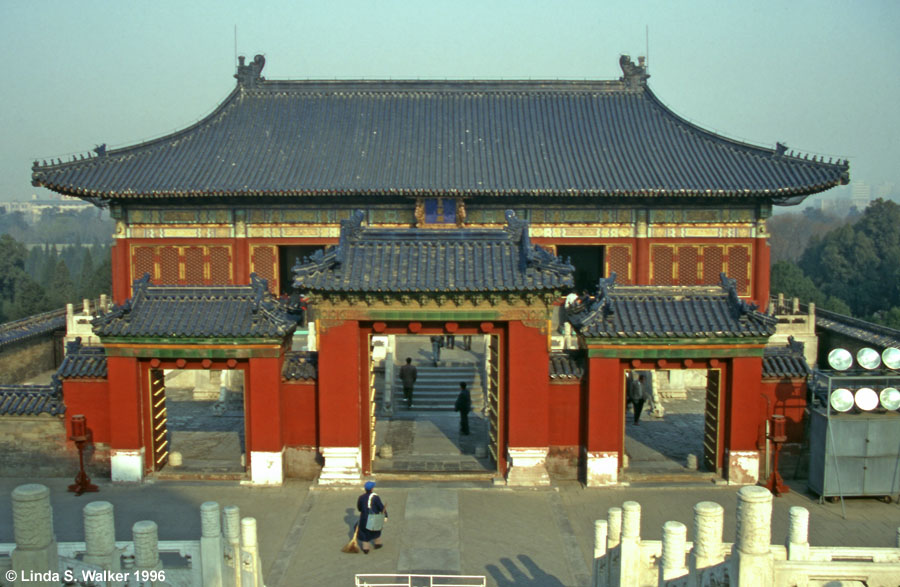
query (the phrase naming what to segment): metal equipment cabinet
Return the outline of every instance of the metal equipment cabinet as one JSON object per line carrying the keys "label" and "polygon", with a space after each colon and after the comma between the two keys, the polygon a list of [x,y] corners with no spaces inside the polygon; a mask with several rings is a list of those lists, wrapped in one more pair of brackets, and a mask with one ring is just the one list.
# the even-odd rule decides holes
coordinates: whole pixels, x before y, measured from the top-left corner
{"label": "metal equipment cabinet", "polygon": [[849,496],[868,496],[891,497],[900,493],[900,416],[897,412],[843,413],[828,412],[822,407],[813,407],[810,416],[810,443],[809,488],[822,497]]}

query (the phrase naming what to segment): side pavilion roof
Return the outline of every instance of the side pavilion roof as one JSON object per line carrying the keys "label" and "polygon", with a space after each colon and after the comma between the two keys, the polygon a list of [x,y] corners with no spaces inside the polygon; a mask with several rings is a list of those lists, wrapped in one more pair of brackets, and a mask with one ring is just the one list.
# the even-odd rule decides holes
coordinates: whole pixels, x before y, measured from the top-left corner
{"label": "side pavilion roof", "polygon": [[722,276],[722,286],[615,286],[615,273],[609,278],[601,279],[598,297],[583,311],[569,316],[569,321],[587,338],[603,339],[742,338],[767,338],[775,332],[776,319],[757,310],[755,305],[740,299],[737,294],[734,280]]}
{"label": "side pavilion roof", "polygon": [[265,60],[259,55],[251,65],[239,65],[236,88],[214,112],[196,124],[155,140],[114,150],[98,147],[95,154],[68,162],[34,162],[32,184],[102,204],[110,200],[158,198],[242,196],[246,197],[447,194],[492,196],[731,197],[767,198],[776,203],[795,203],[808,195],[848,181],[848,164],[792,155],[780,144],[773,149],[731,140],[692,124],[669,110],[646,85],[647,74],[623,55],[623,77],[617,81],[268,81],[260,75]]}
{"label": "side pavilion roof", "polygon": [[511,210],[506,213],[508,225],[503,229],[365,229],[362,225],[363,213],[358,211],[348,220],[342,221],[340,241],[337,246],[319,251],[293,268],[295,289],[308,292],[391,293],[409,294],[436,293],[552,292],[572,287],[574,283],[574,268],[546,250],[530,243],[528,232],[528,223],[515,217]]}
{"label": "side pavilion roof", "polygon": [[251,286],[202,287],[154,286],[150,284],[148,275],[135,281],[132,298],[92,321],[94,331],[99,337],[142,338],[191,339],[220,339],[249,338],[262,339],[283,338],[296,327],[296,322],[287,315],[280,303],[268,293],[266,283],[253,273]]}

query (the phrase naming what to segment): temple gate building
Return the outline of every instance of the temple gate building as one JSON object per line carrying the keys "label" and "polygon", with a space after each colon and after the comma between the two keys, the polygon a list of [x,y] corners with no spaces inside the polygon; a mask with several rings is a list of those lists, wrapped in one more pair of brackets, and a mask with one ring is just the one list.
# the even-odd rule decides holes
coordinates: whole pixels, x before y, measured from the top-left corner
{"label": "temple gate building", "polygon": [[[708,469],[737,484],[758,480],[760,428],[767,416],[761,397],[779,375],[765,369],[766,345],[776,320],[760,311],[769,299],[769,251],[765,224],[774,206],[800,203],[806,196],[849,182],[848,164],[737,142],[703,129],[673,114],[649,88],[643,61],[620,60],[624,76],[614,81],[268,81],[261,74],[266,60],[259,55],[248,65],[241,57],[234,90],[213,113],[190,127],[156,140],[115,150],[99,147],[85,158],[35,163],[32,183],[109,208],[116,221],[112,294],[117,307],[93,323],[105,351],[73,348],[67,361],[106,361],[105,377],[62,377],[66,414],[85,413],[95,442],[109,447],[113,479],[135,481],[165,466],[167,454],[162,372],[184,370],[237,373],[243,387],[247,477],[251,483],[280,483],[286,475],[319,475],[322,482],[356,481],[372,473],[374,420],[369,381],[373,335],[483,335],[496,376],[486,383],[491,458],[497,474],[512,484],[546,484],[548,458],[575,458],[589,485],[616,484],[621,474],[625,426],[625,379],[632,370],[701,370],[706,373],[708,406],[703,459]],[[575,289],[596,295],[573,321],[580,347],[563,355],[550,353],[561,298]],[[310,296],[317,353],[299,353],[291,348],[296,324],[276,299],[298,291]],[[803,402],[804,385],[787,387]],[[573,375],[557,381],[560,368]]]}

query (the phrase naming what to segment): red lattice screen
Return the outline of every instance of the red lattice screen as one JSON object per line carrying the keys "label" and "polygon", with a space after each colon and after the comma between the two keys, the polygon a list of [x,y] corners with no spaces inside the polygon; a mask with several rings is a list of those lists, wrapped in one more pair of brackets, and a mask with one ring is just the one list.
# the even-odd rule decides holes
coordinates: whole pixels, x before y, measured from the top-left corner
{"label": "red lattice screen", "polygon": [[606,247],[606,275],[608,276],[613,272],[617,273],[616,283],[624,285],[629,285],[633,283],[631,272],[631,247],[626,245],[610,245]]}
{"label": "red lattice screen", "polygon": [[677,266],[678,270],[677,283],[680,285],[690,286],[699,284],[700,267],[699,266],[700,262],[699,247],[695,246],[679,246],[677,249]]}
{"label": "red lattice screen", "polygon": [[171,246],[159,247],[158,257],[159,269],[159,285],[177,285],[179,282],[179,252],[177,247]]}
{"label": "red lattice screen", "polygon": [[226,285],[231,284],[231,261],[229,247],[209,247],[209,268],[210,283],[213,285]]}
{"label": "red lattice screen", "polygon": [[703,252],[703,267],[702,284],[709,285],[718,285],[720,282],[720,275],[724,268],[724,247],[717,245],[712,246],[704,246],[702,250]]}
{"label": "red lattice screen", "polygon": [[140,279],[146,274],[150,275],[151,279],[155,279],[154,264],[154,247],[146,246],[135,246],[132,251],[132,279]]}
{"label": "red lattice screen", "polygon": [[183,284],[187,285],[204,285],[204,251],[203,247],[195,246],[183,248],[184,276]]}
{"label": "red lattice screen", "polygon": [[751,265],[750,250],[748,245],[733,245],[727,247],[727,273],[728,277],[735,279],[737,283],[737,291],[740,296],[750,296],[750,277]]}
{"label": "red lattice screen", "polygon": [[277,264],[276,247],[271,245],[261,245],[252,247],[251,254],[251,273],[256,273],[258,277],[268,280],[269,290],[274,293],[278,292]]}
{"label": "red lattice screen", "polygon": [[674,280],[673,272],[674,264],[674,247],[666,245],[651,245],[651,250],[650,254],[651,260],[651,285],[674,285]]}

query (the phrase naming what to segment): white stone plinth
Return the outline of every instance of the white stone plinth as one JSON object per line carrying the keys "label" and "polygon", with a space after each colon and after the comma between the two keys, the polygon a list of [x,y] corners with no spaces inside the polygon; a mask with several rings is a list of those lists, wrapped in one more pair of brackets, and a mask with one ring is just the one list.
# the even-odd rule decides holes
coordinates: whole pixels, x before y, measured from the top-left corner
{"label": "white stone plinth", "polygon": [[144,464],[144,448],[138,449],[112,449],[110,458],[111,472],[111,478],[113,482],[140,482],[143,480]]}
{"label": "white stone plinth", "polygon": [[362,479],[361,468],[361,449],[357,447],[322,447],[321,452],[324,459],[324,465],[319,477],[319,483],[324,485],[333,484],[360,484]]}
{"label": "white stone plinth", "polygon": [[591,487],[596,486],[604,486],[613,485],[618,483],[618,476],[619,458],[617,452],[587,452],[586,457],[586,485]]}
{"label": "white stone plinth", "polygon": [[727,455],[727,464],[728,480],[729,484],[742,485],[754,485],[758,483],[759,479],[759,451],[729,451]]}
{"label": "white stone plinth", "polygon": [[283,451],[272,452],[258,451],[250,451],[250,480],[249,484],[256,485],[281,485],[283,482]]}
{"label": "white stone plinth", "polygon": [[544,447],[514,448],[510,447],[507,451],[509,467],[507,478],[507,484],[511,486],[545,486],[550,485],[550,479],[546,467],[548,448]]}

